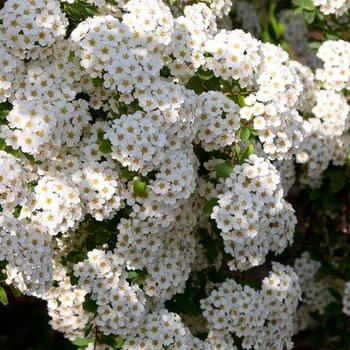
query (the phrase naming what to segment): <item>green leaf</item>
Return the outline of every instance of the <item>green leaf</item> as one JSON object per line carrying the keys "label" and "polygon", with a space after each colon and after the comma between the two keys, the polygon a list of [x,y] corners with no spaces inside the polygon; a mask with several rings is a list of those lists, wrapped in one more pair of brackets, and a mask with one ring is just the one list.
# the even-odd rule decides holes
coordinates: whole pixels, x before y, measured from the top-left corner
{"label": "green leaf", "polygon": [[241,164],[243,164],[246,159],[251,155],[254,154],[254,146],[251,144],[250,143],[242,153],[239,158],[240,165]]}
{"label": "green leaf", "polygon": [[85,347],[87,346],[95,340],[90,338],[85,338],[77,337],[76,339],[72,341],[72,344],[77,346],[80,347]]}
{"label": "green leaf", "polygon": [[121,177],[126,179],[128,180],[132,180],[136,175],[137,177],[137,173],[129,170],[128,168],[121,168],[119,173]]}
{"label": "green leaf", "polygon": [[20,290],[15,286],[14,285],[10,285],[10,290],[11,288],[12,293],[16,298],[21,296],[22,294]]}
{"label": "green leaf", "polygon": [[107,335],[102,335],[101,339],[102,343],[103,343],[110,346],[114,349],[121,349],[123,345],[123,340],[121,337],[117,336],[110,335],[106,336]]}
{"label": "green leaf", "polygon": [[4,287],[2,286],[0,286],[0,302],[4,305],[8,305],[8,300],[6,291]]}
{"label": "green leaf", "polygon": [[95,77],[97,78],[92,78],[92,84],[93,82],[94,87],[102,87],[104,82],[104,79],[99,77]]}
{"label": "green leaf", "polygon": [[204,205],[203,212],[206,215],[211,215],[212,212],[214,207],[218,205],[218,199],[216,198],[212,198]]}
{"label": "green leaf", "polygon": [[241,147],[237,144],[233,146],[232,149],[236,156],[237,156],[238,158],[241,153]]}
{"label": "green leaf", "polygon": [[304,10],[308,11],[312,11],[316,8],[314,3],[313,0],[303,0],[302,2],[302,6]]}
{"label": "green leaf", "polygon": [[188,89],[193,90],[196,94],[200,94],[205,91],[201,83],[202,83],[201,79],[197,76],[193,76],[188,82],[185,86]]}
{"label": "green leaf", "polygon": [[5,123],[6,121],[7,115],[10,113],[11,109],[9,109],[6,107],[1,107],[1,103],[0,106],[0,125]]}
{"label": "green leaf", "polygon": [[91,17],[97,14],[98,14],[98,10],[97,6],[89,4],[85,1],[81,0],[75,0],[73,4],[67,3],[64,4],[64,9],[67,14],[69,19],[74,23],[83,22],[86,18]]}
{"label": "green leaf", "polygon": [[242,109],[245,105],[245,100],[244,96],[240,95],[237,95],[237,102],[238,104]]}
{"label": "green leaf", "polygon": [[92,322],[90,323],[86,326],[86,327],[84,331],[84,336],[85,338],[88,337],[88,336],[91,332],[94,325]]}
{"label": "green leaf", "polygon": [[266,28],[262,31],[261,36],[262,40],[265,42],[273,42],[273,40],[269,32],[268,28]]}
{"label": "green leaf", "polygon": [[160,71],[160,76],[166,78],[167,78],[171,75],[171,71],[170,70],[167,66],[163,66]]}
{"label": "green leaf", "polygon": [[296,8],[300,9],[300,11],[304,10],[309,11],[311,11],[315,9],[315,5],[313,1],[314,0],[293,0],[293,4]]}
{"label": "green leaf", "polygon": [[275,11],[276,5],[275,3],[272,3],[269,10],[269,17],[273,33],[276,39],[280,39],[282,36],[285,30],[285,27],[283,23],[279,22],[275,15]]}
{"label": "green leaf", "polygon": [[97,311],[98,307],[98,306],[95,300],[91,299],[91,295],[89,294],[88,293],[85,297],[85,301],[83,303],[83,308],[84,310],[89,312],[94,313]]}
{"label": "green leaf", "polygon": [[322,43],[323,42],[315,41],[313,43],[312,41],[309,45],[310,48],[314,50],[315,50],[319,49]]}
{"label": "green leaf", "polygon": [[306,21],[308,24],[312,24],[314,21],[316,17],[316,12],[315,10],[313,11],[305,11],[304,13],[304,17]]}
{"label": "green leaf", "polygon": [[219,178],[225,178],[229,177],[233,169],[233,165],[228,162],[224,162],[216,165],[215,168],[216,173]]}
{"label": "green leaf", "polygon": [[100,141],[99,148],[100,151],[105,154],[110,154],[112,151],[112,145],[110,141],[106,139],[102,139],[104,140]]}
{"label": "green leaf", "polygon": [[19,217],[22,209],[22,206],[18,206],[20,205],[16,206],[14,211],[13,214],[14,217],[17,218]]}
{"label": "green leaf", "polygon": [[99,130],[97,133],[97,137],[99,141],[103,141],[104,140],[105,132],[104,130]]}
{"label": "green leaf", "polygon": [[68,254],[66,258],[67,260],[68,261],[72,263],[77,263],[83,261],[86,257],[87,256],[80,251],[72,251],[69,253]]}
{"label": "green leaf", "polygon": [[69,277],[70,277],[70,284],[73,286],[77,285],[79,282],[79,278],[72,273]]}
{"label": "green leaf", "polygon": [[250,129],[246,128],[247,127],[243,127],[240,129],[239,136],[242,141],[248,141],[250,137],[251,133]]}
{"label": "green leaf", "polygon": [[128,281],[132,283],[136,283],[140,284],[140,283],[144,282],[148,275],[147,271],[145,270],[134,270],[128,272]]}
{"label": "green leaf", "polygon": [[8,110],[0,110],[0,123],[6,120],[6,118],[10,111]]}
{"label": "green leaf", "polygon": [[207,81],[211,79],[214,75],[212,71],[210,70],[204,70],[201,68],[199,68],[197,72],[197,74],[200,79],[204,81]]}
{"label": "green leaf", "polygon": [[184,295],[178,295],[176,298],[176,303],[181,309],[185,314],[193,316],[197,316],[201,315],[201,311],[199,310],[197,305],[193,300],[189,298]]}
{"label": "green leaf", "polygon": [[141,180],[137,180],[133,185],[133,190],[135,195],[139,197],[145,197],[147,193],[147,183],[145,181]]}

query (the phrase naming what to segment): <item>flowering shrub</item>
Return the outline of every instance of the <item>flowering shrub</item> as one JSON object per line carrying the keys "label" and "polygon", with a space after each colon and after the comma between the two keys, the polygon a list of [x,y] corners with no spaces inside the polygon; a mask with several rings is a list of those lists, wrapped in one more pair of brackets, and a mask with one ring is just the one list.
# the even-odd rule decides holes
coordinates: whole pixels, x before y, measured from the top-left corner
{"label": "flowering shrub", "polygon": [[76,346],[87,350],[134,349],[228,350],[235,349],[278,350],[293,349],[295,339],[343,350],[350,348],[350,241],[349,155],[350,149],[350,0],[237,1],[137,0],[6,0],[0,6],[0,302],[7,304],[10,291],[46,300],[51,327],[60,332]]}

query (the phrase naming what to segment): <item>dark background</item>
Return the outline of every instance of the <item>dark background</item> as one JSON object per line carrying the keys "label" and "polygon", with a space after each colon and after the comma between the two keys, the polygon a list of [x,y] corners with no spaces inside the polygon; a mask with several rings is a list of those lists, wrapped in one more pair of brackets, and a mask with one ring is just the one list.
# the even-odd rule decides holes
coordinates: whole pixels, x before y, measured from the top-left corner
{"label": "dark background", "polygon": [[[49,324],[49,318],[46,309],[46,303],[38,299],[24,296],[15,299],[9,295],[9,305],[5,306],[0,306],[0,350],[72,350],[76,348],[58,332],[52,330]],[[305,344],[303,339],[307,339],[309,335],[305,332],[299,334],[295,340],[296,344],[295,350],[331,350],[333,349],[311,347]]]}

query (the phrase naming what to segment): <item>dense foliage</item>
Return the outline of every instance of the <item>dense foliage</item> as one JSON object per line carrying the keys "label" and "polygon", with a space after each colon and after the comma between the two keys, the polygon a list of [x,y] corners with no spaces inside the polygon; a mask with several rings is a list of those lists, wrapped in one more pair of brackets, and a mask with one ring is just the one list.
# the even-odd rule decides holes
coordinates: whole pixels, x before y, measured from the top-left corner
{"label": "dense foliage", "polygon": [[187,0],[9,0],[0,3],[0,301],[5,305],[24,294],[46,303],[50,326],[64,335],[74,347],[90,350],[157,350],[161,349],[202,350],[293,350],[295,340],[321,349],[350,349],[350,36],[350,0],[263,0],[249,1],[212,0],[200,2]]}

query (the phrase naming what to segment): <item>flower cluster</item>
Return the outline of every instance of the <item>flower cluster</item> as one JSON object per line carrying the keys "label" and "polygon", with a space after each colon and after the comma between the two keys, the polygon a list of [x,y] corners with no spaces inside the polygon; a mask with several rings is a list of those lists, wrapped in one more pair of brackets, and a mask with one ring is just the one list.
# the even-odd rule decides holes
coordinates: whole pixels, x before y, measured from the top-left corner
{"label": "flower cluster", "polygon": [[52,278],[53,269],[52,264],[52,252],[51,241],[47,235],[42,231],[40,226],[32,225],[25,221],[20,221],[14,218],[0,216],[0,244],[0,261],[5,260],[6,264],[7,283],[16,285],[20,290],[26,294],[41,297],[45,292],[49,286]]}
{"label": "flower cluster", "polygon": [[283,191],[279,174],[275,167],[267,160],[253,155],[241,165],[236,165],[230,175],[225,182],[224,193],[219,195],[218,205],[214,207],[211,217],[215,220],[224,240],[225,250],[235,258],[229,264],[231,269],[245,270],[253,266],[259,265],[264,262],[266,254],[270,251],[281,253],[293,239],[292,235],[296,221],[293,210],[289,204],[283,198]]}
{"label": "flower cluster", "polygon": [[89,319],[89,314],[83,308],[82,303],[83,303],[88,292],[84,290],[71,285],[69,277],[66,277],[66,271],[63,269],[56,269],[54,276],[54,280],[57,285],[49,288],[44,297],[47,302],[48,312],[50,319],[50,325],[55,329],[63,333],[68,339],[73,340],[77,337],[84,337],[84,328],[88,325]]}
{"label": "flower cluster", "polygon": [[55,0],[33,0],[22,2],[15,0],[8,0],[0,12],[0,17],[1,23],[0,27],[1,39],[1,44],[8,48],[10,52],[21,59],[30,58],[35,59],[47,56],[50,52],[49,48],[57,41],[63,39],[68,23],[66,16],[61,10],[59,1]]}
{"label": "flower cluster", "polygon": [[304,111],[312,113],[310,118],[305,122],[305,126],[308,132],[308,137],[305,138],[297,152],[296,159],[298,163],[305,164],[304,170],[304,174],[300,179],[302,183],[314,187],[318,187],[322,182],[322,176],[329,163],[333,161],[334,165],[342,165],[346,162],[346,153],[342,147],[348,145],[348,135],[350,107],[346,95],[342,90],[346,90],[348,77],[349,63],[339,48],[343,46],[343,41],[326,41],[319,49],[317,54],[324,63],[323,67],[316,70],[315,78],[316,84],[311,85],[309,90],[311,99],[308,108]]}
{"label": "flower cluster", "polygon": [[8,124],[1,126],[1,135],[5,140],[8,145],[15,149],[20,149],[24,152],[32,155],[37,159],[42,160],[54,155],[59,152],[63,146],[71,147],[78,143],[82,134],[84,126],[88,124],[90,117],[87,110],[87,102],[83,100],[77,100],[69,103],[64,101],[50,104],[43,104],[36,100],[34,101],[17,101],[13,102],[13,108],[7,117]]}
{"label": "flower cluster", "polygon": [[317,55],[323,62],[323,67],[316,70],[316,78],[323,82],[325,88],[337,91],[341,91],[343,89],[350,89],[350,43],[342,40],[332,41],[331,40],[323,43],[319,49]]}
{"label": "flower cluster", "polygon": [[[330,162],[335,166],[344,165],[350,148],[349,121],[349,44],[343,40],[325,41],[318,50],[319,68],[314,70],[315,57],[308,50],[306,21],[287,10],[275,15],[272,5],[269,16],[275,21],[271,28],[261,24],[254,3],[217,0],[206,3],[178,1],[171,6],[160,0],[27,0],[8,0],[0,9],[0,244],[1,289],[3,284],[15,285],[21,292],[47,300],[51,326],[71,340],[86,338],[88,349],[112,350],[102,342],[120,337],[123,350],[142,349],[220,350],[255,349],[292,349],[292,336],[307,323],[309,312],[322,313],[330,298],[327,281],[316,278],[321,265],[306,252],[295,261],[294,268],[275,262],[259,290],[246,283],[245,271],[263,264],[264,273],[270,269],[272,254],[280,254],[293,242],[296,220],[294,209],[286,199],[288,192],[293,193],[295,184],[318,187]],[[287,29],[274,35],[285,39],[294,49],[291,56],[281,47],[255,38],[268,35],[266,28],[276,31],[278,16]],[[315,1],[324,13],[343,14],[347,2]],[[232,27],[230,11],[248,32]],[[346,288],[343,306],[346,314],[348,292]],[[254,287],[260,284],[261,278],[257,272]],[[305,304],[296,310],[302,294]]]}
{"label": "flower cluster", "polygon": [[101,221],[104,219],[111,219],[118,211],[122,205],[124,187],[118,176],[118,172],[113,171],[113,163],[105,161],[100,163],[92,163],[84,162],[81,168],[73,172],[72,178],[75,184],[77,184],[79,188],[80,196],[83,206],[83,211],[93,216],[96,220]]}
{"label": "flower cluster", "polygon": [[206,63],[204,48],[208,39],[212,38],[216,28],[215,18],[206,5],[200,3],[195,5],[185,7],[184,12],[184,16],[181,16],[175,19],[172,37],[172,40],[166,52],[174,59],[167,58],[167,64],[172,74],[178,79],[185,82],[191,78],[198,68]]}
{"label": "flower cluster", "polygon": [[203,93],[199,98],[199,103],[202,107],[199,119],[200,126],[197,135],[198,142],[200,142],[203,148],[207,151],[219,149],[231,145],[238,140],[237,132],[241,126],[239,112],[239,106],[226,96],[219,92],[212,91],[207,93]]}
{"label": "flower cluster", "polygon": [[231,31],[221,30],[210,40],[206,41],[205,49],[211,56],[206,61],[206,67],[212,70],[215,75],[226,80],[232,79],[238,81],[243,88],[253,85],[258,67],[261,62],[261,58],[259,54],[260,42],[252,36],[252,35],[241,30],[235,30]]}
{"label": "flower cluster", "polygon": [[23,65],[21,61],[10,53],[8,49],[2,44],[0,47],[0,103],[4,102],[10,97],[14,91],[13,87],[16,81],[17,77],[20,73],[23,68]]}
{"label": "flower cluster", "polygon": [[273,263],[273,269],[263,281],[261,290],[257,291],[248,286],[243,286],[232,280],[227,280],[219,286],[219,288],[212,291],[207,299],[201,301],[201,305],[204,311],[203,313],[212,328],[219,330],[228,330],[239,337],[243,337],[242,345],[244,349],[267,349],[271,348],[278,349],[292,349],[293,344],[291,340],[294,331],[293,326],[293,315],[296,309],[301,296],[300,288],[297,276],[292,268],[277,263]]}
{"label": "flower cluster", "polygon": [[181,319],[177,314],[171,313],[164,309],[162,309],[157,312],[148,315],[132,335],[127,336],[125,347],[131,350],[143,348],[151,350],[155,350],[163,348],[181,349],[188,350],[193,349],[193,338],[189,330],[184,325]]}
{"label": "flower cluster", "polygon": [[0,205],[3,214],[11,214],[17,206],[24,204],[26,196],[28,195],[27,183],[29,179],[24,167],[16,158],[6,152],[0,151]]}
{"label": "flower cluster", "polygon": [[88,253],[88,258],[74,266],[74,275],[79,278],[79,287],[91,294],[91,296],[96,302],[98,307],[96,312],[95,321],[96,325],[106,334],[128,334],[138,325],[145,311],[145,299],[143,293],[137,285],[130,285],[127,281],[127,272],[122,258],[111,252],[105,253],[104,251],[95,249]]}
{"label": "flower cluster", "polygon": [[29,196],[27,206],[23,206],[21,214],[21,218],[29,218],[34,222],[40,224],[51,235],[55,235],[60,232],[63,233],[72,228],[81,220],[83,215],[80,203],[79,190],[65,180],[61,180],[57,178],[48,176],[43,176],[38,182],[33,191]]}

